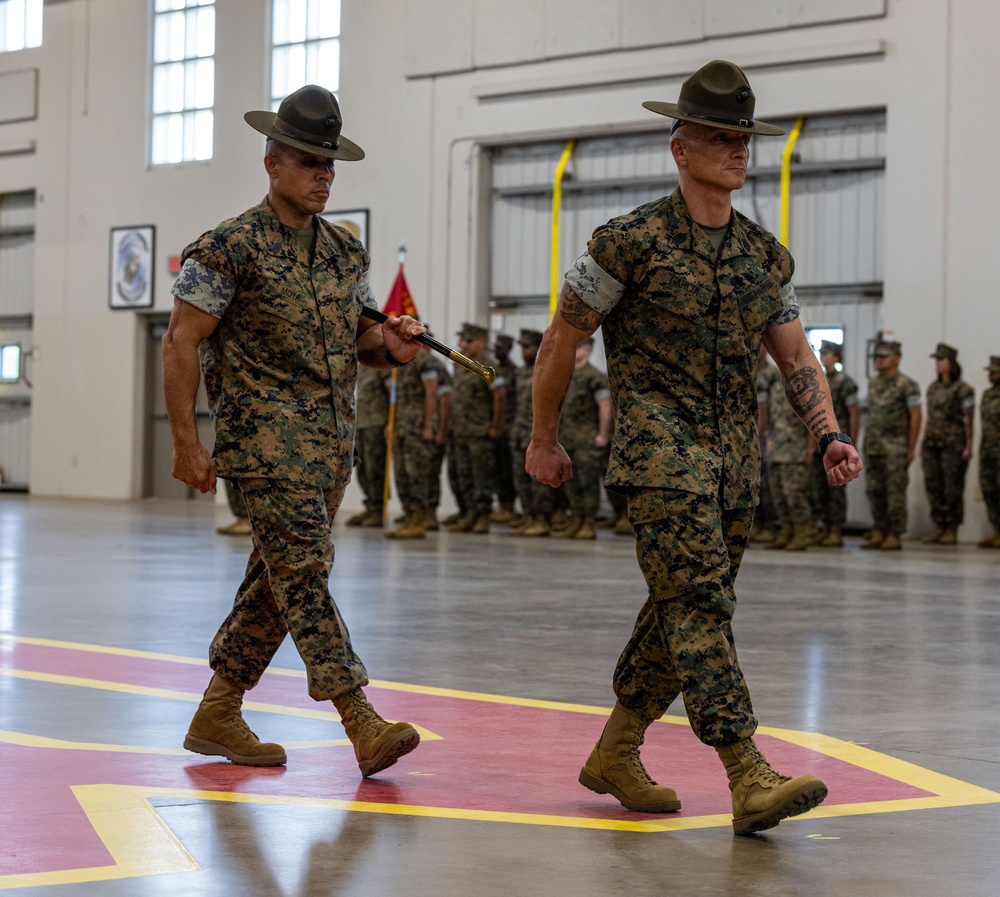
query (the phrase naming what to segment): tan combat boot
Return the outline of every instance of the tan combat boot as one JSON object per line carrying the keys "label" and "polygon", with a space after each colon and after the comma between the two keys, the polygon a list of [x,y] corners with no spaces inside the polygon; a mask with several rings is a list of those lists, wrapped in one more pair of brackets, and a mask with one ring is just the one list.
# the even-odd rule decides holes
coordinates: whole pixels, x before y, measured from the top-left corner
{"label": "tan combat boot", "polygon": [[567,525],[554,532],[554,537],[562,539],[571,539],[575,538],[577,533],[581,527],[582,523],[582,517],[573,516],[568,519]]}
{"label": "tan combat boot", "polygon": [[489,514],[484,514],[476,517],[472,527],[471,527],[469,531],[474,534],[489,534],[491,527],[491,520]]}
{"label": "tan combat boot", "polygon": [[456,533],[469,532],[475,524],[477,518],[475,514],[470,511],[453,523],[448,526],[448,531]]}
{"label": "tan combat boot", "polygon": [[369,511],[365,515],[360,524],[361,527],[378,528],[383,527],[383,519],[382,514],[376,511]]}
{"label": "tan combat boot", "polygon": [[782,525],[779,529],[774,539],[770,542],[765,544],[765,548],[771,550],[785,549],[792,540],[793,532],[793,527],[789,525]]}
{"label": "tan combat boot", "polygon": [[805,525],[797,525],[793,527],[791,540],[785,545],[785,550],[796,551],[800,551],[805,550],[816,543],[816,527],[812,524]]}
{"label": "tan combat boot", "polygon": [[880,530],[872,530],[864,534],[860,547],[863,549],[878,549],[886,539],[886,533]]}
{"label": "tan combat boot", "polygon": [[946,527],[938,540],[938,544],[945,545],[957,545],[957,527]]}
{"label": "tan combat boot", "polygon": [[617,702],[599,739],[579,774],[579,782],[587,788],[599,794],[611,793],[626,808],[634,811],[660,813],[675,812],[682,807],[675,790],[656,783],[650,778],[641,761],[639,750],[650,722],[643,719]]}
{"label": "tan combat boot", "polygon": [[635,531],[628,518],[627,514],[623,513],[615,527],[614,532],[619,535],[635,536]]}
{"label": "tan combat boot", "polygon": [[439,531],[440,526],[435,509],[424,510],[422,516],[423,524],[426,531],[434,532]]}
{"label": "tan combat boot", "polygon": [[420,740],[419,733],[408,723],[402,722],[390,723],[381,718],[369,702],[361,688],[356,688],[346,694],[332,699],[348,737],[352,742],[362,776],[366,778],[395,764],[398,759],[416,748]]}
{"label": "tan combat boot", "polygon": [[825,535],[819,543],[820,547],[843,547],[842,524],[830,524]]}
{"label": "tan combat boot", "polygon": [[922,544],[935,544],[939,543],[944,535],[945,531],[943,528],[937,527],[934,531],[926,536],[921,540]]}
{"label": "tan combat boot", "polygon": [[504,502],[495,510],[490,515],[490,521],[494,523],[503,524],[510,524],[516,517],[512,502]]}
{"label": "tan combat boot", "polygon": [[542,537],[550,535],[551,528],[547,518],[542,515],[537,515],[530,518],[529,524],[525,527],[519,530],[519,534],[525,537]]}
{"label": "tan combat boot", "polygon": [[281,745],[272,743],[261,743],[243,719],[241,712],[244,691],[216,674],[212,679],[192,720],[183,743],[184,749],[204,755],[224,757],[235,764],[250,766],[279,766],[286,764],[286,753]]}
{"label": "tan combat boot", "polygon": [[574,539],[589,540],[593,540],[597,537],[594,518],[588,517],[583,519],[579,527],[574,535]]}
{"label": "tan combat boot", "polygon": [[981,548],[1000,548],[1000,527],[994,527],[991,535],[977,542],[977,546]]}
{"label": "tan combat boot", "polygon": [[596,529],[603,529],[614,530],[618,522],[620,515],[618,512],[614,512],[610,517],[600,520],[596,525]]}
{"label": "tan combat boot", "polygon": [[890,533],[883,539],[877,547],[881,550],[902,550],[902,543],[898,536],[898,535]]}
{"label": "tan combat boot", "polygon": [[384,536],[391,539],[407,539],[426,538],[426,530],[423,516],[421,512],[416,512],[408,515],[404,518],[404,522],[396,529],[385,533]]}
{"label": "tan combat boot", "polygon": [[777,826],[781,820],[804,813],[820,804],[829,792],[823,783],[809,774],[793,778],[776,773],[750,738],[731,745],[715,747],[726,769],[732,795],[734,833],[738,835],[748,834]]}

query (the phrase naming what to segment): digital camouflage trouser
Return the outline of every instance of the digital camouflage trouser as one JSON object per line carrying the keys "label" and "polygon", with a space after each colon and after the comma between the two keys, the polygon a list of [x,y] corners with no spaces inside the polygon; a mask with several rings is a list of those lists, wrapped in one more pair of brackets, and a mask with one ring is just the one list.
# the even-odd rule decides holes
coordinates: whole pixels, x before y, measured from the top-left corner
{"label": "digital camouflage trouser", "polygon": [[309,695],[316,700],[327,700],[368,683],[364,665],[352,649],[349,632],[328,589],[334,553],[330,527],[344,492],[342,488],[324,491],[317,486],[262,478],[242,478],[238,482],[245,499],[253,529],[253,547],[233,607],[210,645],[210,667],[223,678],[247,691],[256,685],[286,635],[290,634],[306,666]]}
{"label": "digital camouflage trouser", "polygon": [[541,516],[547,519],[551,517],[555,504],[556,490],[551,487],[532,478],[525,469],[527,444],[523,446],[514,443],[512,449],[516,488],[523,514],[529,516]]}
{"label": "digital camouflage trouser", "polygon": [[962,523],[964,516],[964,491],[968,462],[961,458],[961,449],[951,446],[927,445],[922,446],[921,459],[931,518],[935,525],[942,529],[956,528]]}
{"label": "digital camouflage trouser", "polygon": [[1000,528],[1000,446],[988,446],[984,444],[980,448],[979,471],[979,481],[989,521],[995,528]]}
{"label": "digital camouflage trouser", "polygon": [[491,511],[496,480],[496,456],[495,441],[487,437],[456,437],[453,444],[458,488],[461,494],[460,504],[467,511],[479,516],[489,515]]}
{"label": "digital camouflage trouser", "polygon": [[568,451],[572,464],[572,477],[564,484],[572,515],[582,518],[593,518],[597,516],[603,480],[607,470],[609,454],[609,448],[579,448]]}
{"label": "digital camouflage trouser", "polygon": [[813,519],[808,495],[809,483],[809,468],[800,462],[772,462],[769,466],[768,481],[775,508],[777,524],[781,526],[807,526]]}
{"label": "digital camouflage trouser", "polygon": [[355,436],[358,482],[364,497],[364,504],[366,509],[381,515],[384,501],[385,472],[387,451],[384,426],[357,428]]}
{"label": "digital camouflage trouser", "polygon": [[846,521],[847,511],[847,492],[844,486],[831,486],[828,481],[827,474],[821,456],[816,452],[810,468],[810,503],[814,517],[823,523],[843,526]]}
{"label": "digital camouflage trouser", "polygon": [[902,456],[868,455],[865,460],[865,471],[866,491],[873,520],[873,529],[888,534],[899,536],[906,532],[907,520],[907,503],[908,469]]}
{"label": "digital camouflage trouser", "polygon": [[628,514],[636,533],[636,553],[650,592],[615,670],[614,689],[619,701],[646,719],[656,720],[681,693],[693,731],[704,743],[715,746],[729,744],[752,736],[757,726],[749,694],[736,654],[731,624],[736,605],[734,583],[749,537],[754,508],[723,510],[717,498],[667,490],[635,489],[629,491]]}
{"label": "digital camouflage trouser", "polygon": [[437,449],[433,442],[424,442],[418,434],[397,434],[393,442],[393,468],[397,493],[401,505],[405,514],[426,513],[437,505],[432,503],[432,479],[439,474],[439,468],[435,466],[435,461]]}

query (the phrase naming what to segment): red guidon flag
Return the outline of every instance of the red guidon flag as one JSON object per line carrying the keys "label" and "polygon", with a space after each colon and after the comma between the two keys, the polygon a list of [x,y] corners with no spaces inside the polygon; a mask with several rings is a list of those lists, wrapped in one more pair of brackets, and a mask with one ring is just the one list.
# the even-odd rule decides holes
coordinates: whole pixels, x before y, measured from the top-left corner
{"label": "red guidon flag", "polygon": [[397,316],[407,314],[419,320],[419,316],[411,294],[406,282],[403,271],[403,266],[401,262],[398,273],[387,300],[382,309],[383,313]]}

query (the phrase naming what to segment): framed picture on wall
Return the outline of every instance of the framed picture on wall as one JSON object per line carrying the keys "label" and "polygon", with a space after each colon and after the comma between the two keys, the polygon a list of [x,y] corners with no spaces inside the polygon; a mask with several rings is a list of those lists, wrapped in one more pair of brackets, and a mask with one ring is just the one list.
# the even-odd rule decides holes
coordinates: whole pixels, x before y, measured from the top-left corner
{"label": "framed picture on wall", "polygon": [[109,306],[113,309],[149,308],[153,306],[153,284],[155,227],[151,225],[112,228],[110,233]]}
{"label": "framed picture on wall", "polygon": [[354,210],[332,211],[323,213],[320,217],[334,225],[344,228],[358,239],[366,249],[369,248],[368,238],[369,222],[369,209],[355,209]]}

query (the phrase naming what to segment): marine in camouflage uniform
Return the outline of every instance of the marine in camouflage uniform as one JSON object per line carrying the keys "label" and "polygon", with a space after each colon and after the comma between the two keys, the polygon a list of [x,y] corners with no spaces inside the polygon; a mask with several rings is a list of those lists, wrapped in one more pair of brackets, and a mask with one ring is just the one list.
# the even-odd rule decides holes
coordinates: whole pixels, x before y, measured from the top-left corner
{"label": "marine in camouflage uniform", "polygon": [[527,469],[540,480],[555,486],[570,476],[569,458],[557,439],[559,406],[571,380],[576,344],[602,326],[615,414],[615,430],[606,482],[627,492],[629,519],[635,528],[637,556],[649,593],[613,677],[617,703],[579,778],[593,791],[612,794],[629,809],[667,813],[681,806],[674,790],[651,781],[638,755],[645,731],[682,693],[692,729],[703,742],[714,746],[728,773],[737,834],[768,828],[821,802],[827,789],[812,776],[786,777],[774,772],[752,740],[757,723],[736,654],[731,624],[736,605],[734,583],[749,536],[758,491],[759,461],[755,375],[762,338],[783,374],[789,398],[825,445],[831,482],[846,482],[861,469],[855,450],[839,439],[821,370],[803,332],[792,282],[793,259],[772,235],[732,208],[729,194],[744,183],[750,133],[782,133],[753,117],[753,94],[741,69],[717,59],[684,81],[679,104],[647,103],[646,107],[677,119],[669,144],[681,178],[678,191],[599,227],[567,278],[537,361],[534,386],[534,424]]}
{"label": "marine in camouflage uniform", "polygon": [[975,395],[972,387],[961,379],[961,369],[957,361],[957,350],[941,342],[931,356],[937,360],[938,378],[926,391],[926,424],[921,450],[922,465],[931,518],[936,529],[922,541],[926,544],[956,544],[958,527],[964,519],[964,492],[967,469],[972,455]]}
{"label": "marine in camouflage uniform", "polygon": [[[843,545],[842,532],[847,513],[847,488],[830,486],[827,480],[821,455],[816,449],[812,456],[809,496],[814,518],[824,527],[823,538],[818,544],[825,547],[838,547]],[[859,425],[858,384],[842,370],[838,370],[836,365],[844,359],[842,345],[823,339],[820,349],[820,359],[825,371],[834,410],[838,420],[846,426],[846,431],[853,443],[857,441]]]}
{"label": "marine in camouflage uniform", "polygon": [[493,349],[496,360],[495,370],[497,376],[502,377],[506,385],[502,432],[496,441],[496,462],[497,480],[496,495],[498,508],[491,515],[492,521],[498,523],[511,523],[516,516],[514,507],[517,495],[510,436],[516,412],[516,399],[513,387],[517,367],[510,356],[514,341],[510,335],[501,333],[496,335]]}
{"label": "marine in camouflage uniform", "polygon": [[523,365],[516,369],[513,390],[515,397],[516,412],[510,433],[516,488],[522,511],[522,519],[510,529],[513,536],[544,537],[551,533],[551,516],[554,509],[556,492],[551,487],[530,477],[525,469],[525,458],[531,435],[532,423],[532,384],[535,360],[542,338],[542,332],[531,329],[522,329],[518,341],[522,351]]}
{"label": "marine in camouflage uniform", "polygon": [[808,494],[811,455],[813,443],[807,430],[787,399],[779,377],[772,380],[767,405],[767,428],[765,442],[768,461],[768,481],[775,507],[778,530],[775,539],[765,545],[767,549],[805,550],[814,541],[815,531]]}
{"label": "marine in camouflage uniform", "polygon": [[981,436],[979,460],[979,481],[992,533],[977,543],[981,548],[1000,548],[1000,356],[991,356],[988,368],[990,387],[983,393],[980,406]]}
{"label": "marine in camouflage uniform", "polygon": [[780,373],[763,348],[760,352],[756,382],[758,409],[758,426],[761,455],[761,471],[759,491],[759,502],[755,513],[751,537],[751,542],[770,543],[776,537],[777,513],[771,488],[770,469],[766,438],[766,418],[771,389],[775,382],[781,383]]}
{"label": "marine in camouflage uniform", "polygon": [[596,518],[603,480],[607,471],[612,412],[610,389],[607,376],[589,362],[594,338],[587,338],[577,348],[576,366],[563,405],[559,428],[559,440],[566,450],[573,465],[573,477],[564,484],[570,509],[571,517],[566,526],[556,534],[561,538],[596,539]]}
{"label": "marine in camouflage uniform", "polygon": [[442,364],[427,351],[422,351],[415,359],[394,373],[396,380],[396,403],[393,432],[393,468],[397,492],[404,514],[404,520],[400,527],[386,534],[390,538],[424,538],[434,505],[433,501],[432,482],[439,469],[435,464],[437,452],[436,440],[438,420],[438,386]]}
{"label": "marine in camouflage uniform", "polygon": [[907,495],[909,466],[914,457],[921,418],[921,390],[915,380],[897,371],[902,349],[897,341],[882,341],[874,349],[874,364],[880,373],[868,383],[868,418],[864,441],[866,472],[866,492],[873,521],[873,529],[866,534],[861,544],[862,548],[893,550],[901,548],[900,537],[907,528]]}
{"label": "marine in camouflage uniform", "polygon": [[[268,136],[264,164],[269,176],[269,193],[261,203],[201,236],[184,250],[182,269],[173,288],[174,309],[164,343],[164,387],[174,443],[174,476],[203,492],[214,491],[217,474],[236,480],[245,499],[253,529],[253,548],[232,609],[210,645],[209,658],[214,675],[184,740],[187,749],[256,766],[281,765],[287,758],[280,744],[261,744],[239,714],[244,692],[257,684],[287,633],[305,663],[309,695],[335,704],[364,777],[385,768],[416,746],[420,737],[410,724],[382,721],[361,690],[369,678],[328,587],[334,553],[330,528],[353,468],[354,394],[358,359],[375,368],[405,363],[420,350],[413,338],[425,329],[410,317],[391,318],[381,326],[359,316],[362,305],[376,307],[368,282],[369,254],[351,234],[319,218],[333,179],[333,159],[360,159],[364,151],[340,135],[341,117],[336,98],[326,89],[310,84],[283,100],[277,112],[247,112],[246,122]],[[199,356],[216,431],[213,456],[201,446],[193,418]]]}
{"label": "marine in camouflage uniform", "polygon": [[[496,442],[502,430],[505,383],[499,373],[490,384],[467,367],[457,366],[453,372],[453,387],[451,432],[458,491],[461,495],[460,504],[465,510],[464,516],[449,527],[451,532],[489,533],[491,508],[496,487]],[[497,362],[485,349],[487,330],[479,325],[465,323],[459,333],[459,346],[469,358],[495,368]]]}
{"label": "marine in camouflage uniform", "polygon": [[359,485],[364,496],[364,511],[348,519],[347,524],[351,526],[381,526],[383,522],[383,508],[385,497],[385,477],[387,452],[386,435],[389,413],[389,397],[384,380],[384,372],[361,366],[358,372],[356,391],[356,424],[355,457]]}

